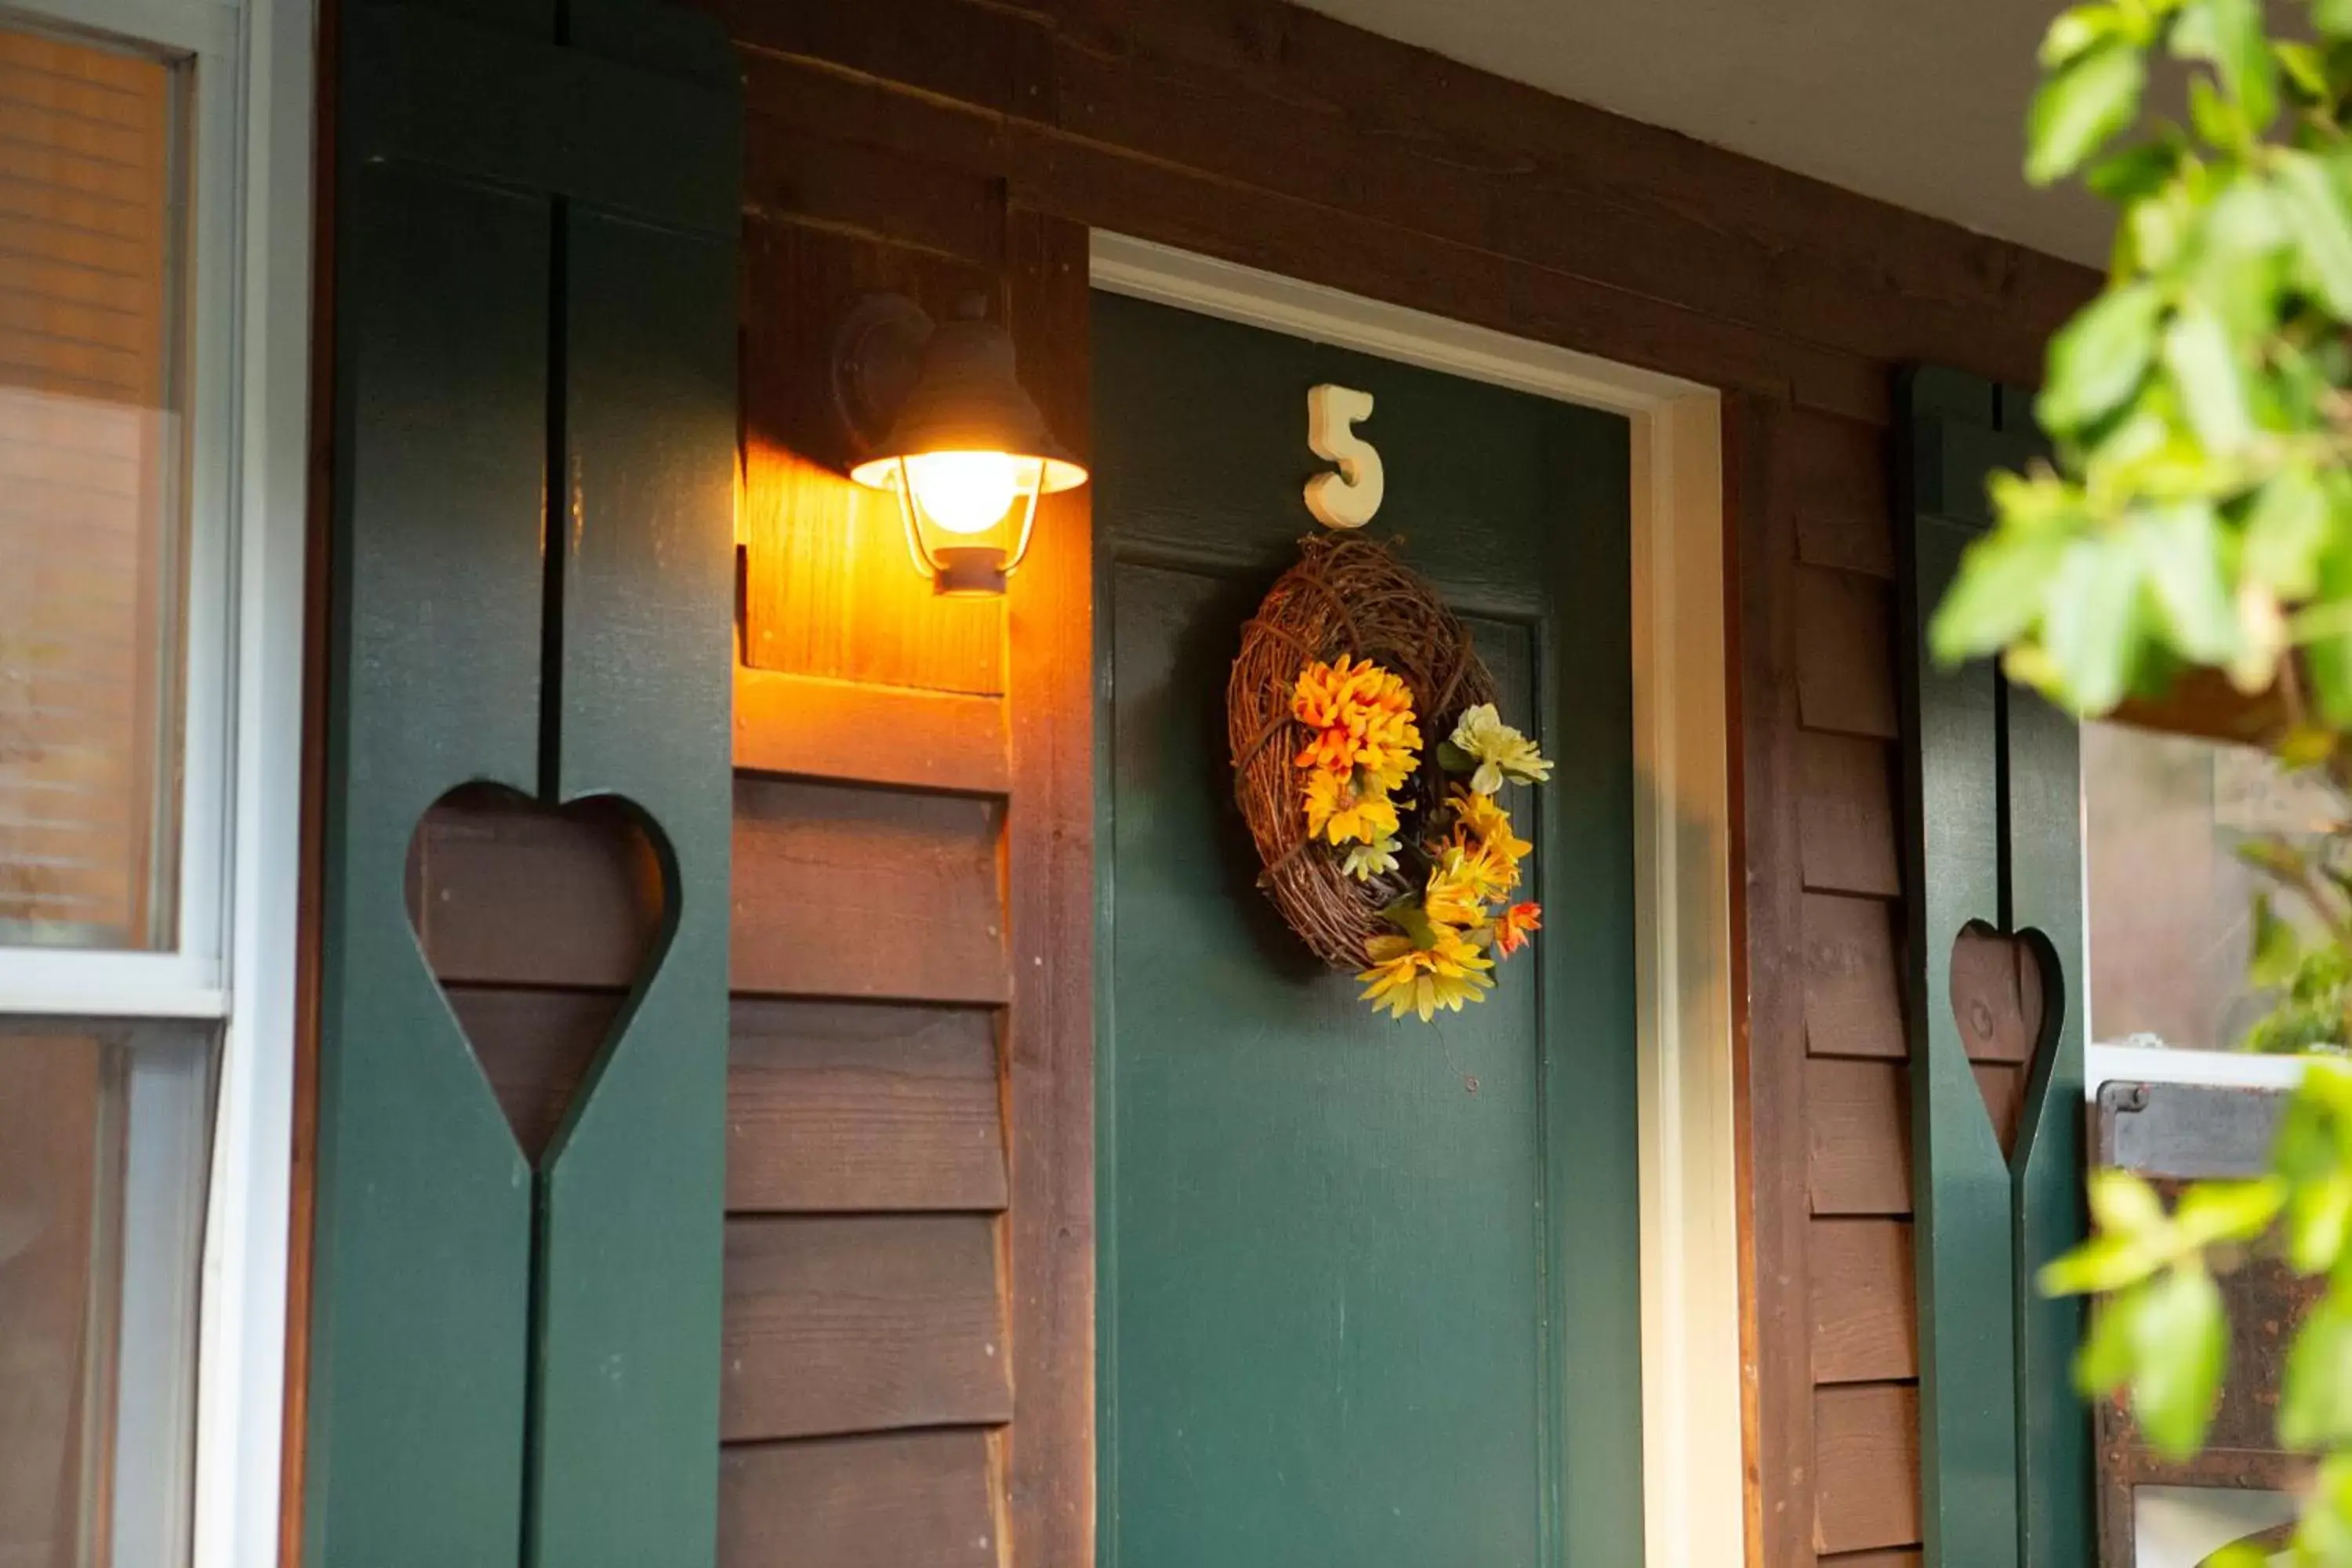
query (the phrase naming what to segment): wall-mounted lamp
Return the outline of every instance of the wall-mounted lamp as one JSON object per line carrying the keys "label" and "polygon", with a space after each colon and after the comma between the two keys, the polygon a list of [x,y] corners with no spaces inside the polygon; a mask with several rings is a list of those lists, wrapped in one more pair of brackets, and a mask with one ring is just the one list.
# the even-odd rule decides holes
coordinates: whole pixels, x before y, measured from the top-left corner
{"label": "wall-mounted lamp", "polygon": [[997,595],[1027,552],[1040,496],[1085,484],[1088,471],[1053,438],[1038,408],[1018,383],[1010,333],[986,320],[984,300],[967,300],[954,317],[935,326],[909,300],[891,295],[868,297],[844,325],[836,352],[835,391],[845,420],[866,453],[849,472],[862,485],[896,493],[912,561],[942,595]]}

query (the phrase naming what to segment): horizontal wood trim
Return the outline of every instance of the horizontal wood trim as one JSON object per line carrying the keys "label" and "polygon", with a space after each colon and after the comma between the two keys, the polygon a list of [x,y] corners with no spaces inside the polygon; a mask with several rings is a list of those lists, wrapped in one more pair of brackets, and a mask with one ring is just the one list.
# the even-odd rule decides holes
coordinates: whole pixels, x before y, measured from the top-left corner
{"label": "horizontal wood trim", "polygon": [[1800,824],[1803,879],[1806,889],[1897,897],[1901,893],[1895,811],[1892,746],[1882,740],[1808,732],[1799,736]]}
{"label": "horizontal wood trim", "polygon": [[1004,939],[1000,853],[1003,805],[986,799],[742,776],[736,780],[732,987],[745,993],[993,1004],[1009,1000],[1011,984]]}
{"label": "horizontal wood trim", "polygon": [[721,1436],[735,1441],[1007,1422],[1013,1411],[993,1223],[984,1215],[731,1218],[727,1226]]}
{"label": "horizontal wood trim", "polygon": [[1001,697],[886,687],[737,666],[734,690],[734,763],[739,771],[981,794],[1004,795],[1010,787],[1004,703]]}
{"label": "horizontal wood trim", "polygon": [[998,1543],[989,1437],[982,1430],[959,1429],[728,1447],[721,1454],[718,1568],[992,1568],[1007,1560]]}
{"label": "horizontal wood trim", "polygon": [[1913,1206],[1909,1142],[1909,1100],[1906,1070],[1901,1063],[1812,1058],[1806,1063],[1805,1103],[1809,1147],[1809,1182],[1812,1214],[1822,1216],[1908,1215]]}
{"label": "horizontal wood trim", "polygon": [[1923,1552],[1915,1549],[1899,1549],[1889,1551],[1875,1551],[1824,1556],[1817,1559],[1818,1568],[1920,1568]]}
{"label": "horizontal wood trim", "polygon": [[1808,894],[1802,900],[1805,952],[1804,995],[1808,1049],[1814,1055],[1902,1060],[1907,1058],[1907,1036],[1903,1018],[1895,931],[1900,909],[1877,899]]}
{"label": "horizontal wood trim", "polygon": [[1832,1553],[1916,1545],[1921,1539],[1920,1461],[1917,1388],[1909,1384],[1867,1384],[1821,1388],[1814,1398],[1815,1470],[1818,1486],[1814,1546],[1819,1552]]}
{"label": "horizontal wood trim", "polygon": [[1002,1210],[1007,1204],[1007,1185],[995,1014],[990,1010],[742,998],[733,1003],[729,1099],[727,1193],[731,1212]]}
{"label": "horizontal wood trim", "polygon": [[1036,213],[1129,235],[1535,339],[1768,396],[1789,397],[1863,422],[1885,425],[1892,412],[1884,369],[1848,351],[1778,338],[1767,331],[1475,244],[1404,229],[1351,210],[1353,203],[1329,205],[1065,133],[1045,123],[999,115],[811,64],[766,30],[770,12],[745,0],[697,0],[702,8],[721,12],[740,42],[762,45],[745,51],[747,104],[758,119],[883,146],[893,151],[1007,179],[1014,204]]}
{"label": "horizontal wood trim", "polygon": [[[1551,263],[1581,277],[1775,333],[1883,360],[1936,359],[2031,381],[2048,334],[2096,285],[2090,271],[1479,71],[1294,7],[1258,3],[1212,16],[1182,6],[1066,9],[1061,25],[950,0],[900,0],[894,26],[857,28],[747,0],[703,0],[741,41],[905,86],[1002,121],[1012,137],[1049,127],[1109,150],[1463,245]],[[1368,134],[1388,150],[1383,179],[1367,186],[1360,158]],[[754,71],[749,95],[755,107],[789,101]]]}
{"label": "horizontal wood trim", "polygon": [[1895,567],[1887,459],[1888,433],[1875,426],[1798,409],[1783,424],[1783,442],[1796,520],[1800,558],[1808,564],[1892,579]]}
{"label": "horizontal wood trim", "polygon": [[1823,1384],[1895,1381],[1917,1375],[1912,1226],[1902,1219],[1817,1219],[1811,1226],[1809,1287],[1814,1379]]}
{"label": "horizontal wood trim", "polygon": [[1795,595],[1799,693],[1801,721],[1808,729],[1894,740],[1900,734],[1895,689],[1894,608],[1890,585],[1875,578],[1823,568],[1801,567],[1796,574]]}

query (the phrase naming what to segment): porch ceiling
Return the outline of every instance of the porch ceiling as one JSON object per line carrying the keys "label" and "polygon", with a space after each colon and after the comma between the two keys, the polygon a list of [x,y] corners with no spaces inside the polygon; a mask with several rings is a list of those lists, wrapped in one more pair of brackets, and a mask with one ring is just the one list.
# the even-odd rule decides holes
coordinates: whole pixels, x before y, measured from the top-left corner
{"label": "porch ceiling", "polygon": [[2062,0],[1303,0],[1310,8],[1478,68],[1892,203],[2092,266],[2103,265],[2110,226],[2105,208],[2077,190],[2034,192],[2020,174],[2024,110],[2035,79],[2033,50]]}

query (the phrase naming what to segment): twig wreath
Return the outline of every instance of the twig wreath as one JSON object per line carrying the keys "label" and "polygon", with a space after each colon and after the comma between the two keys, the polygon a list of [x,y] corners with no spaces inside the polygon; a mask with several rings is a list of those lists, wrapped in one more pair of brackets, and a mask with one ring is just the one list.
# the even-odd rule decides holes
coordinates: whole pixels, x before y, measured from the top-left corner
{"label": "twig wreath", "polygon": [[1228,724],[1236,799],[1264,868],[1258,881],[1290,926],[1325,963],[1358,973],[1374,1007],[1423,1019],[1484,998],[1496,961],[1522,949],[1541,922],[1538,905],[1512,900],[1532,846],[1517,837],[1496,794],[1505,782],[1540,784],[1551,769],[1534,743],[1499,718],[1494,679],[1477,657],[1468,631],[1423,577],[1400,563],[1390,545],[1354,534],[1326,534],[1301,541],[1302,559],[1276,582],[1244,630],[1228,687]]}

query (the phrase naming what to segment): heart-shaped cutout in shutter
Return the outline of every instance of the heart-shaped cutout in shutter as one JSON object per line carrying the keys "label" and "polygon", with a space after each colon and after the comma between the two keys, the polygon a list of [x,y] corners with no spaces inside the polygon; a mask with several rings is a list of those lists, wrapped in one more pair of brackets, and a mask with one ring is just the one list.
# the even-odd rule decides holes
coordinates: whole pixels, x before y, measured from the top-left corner
{"label": "heart-shaped cutout in shutter", "polygon": [[2045,1000],[2054,993],[2045,979],[2046,944],[2031,932],[2005,934],[1973,921],[1956,936],[1949,959],[1949,997],[1952,1013],[2003,1155],[2011,1154],[2033,1068],[2056,1031],[2047,1026]]}
{"label": "heart-shaped cutout in shutter", "polygon": [[421,817],[410,844],[406,879],[408,910],[420,944],[527,1159],[538,1163],[606,1043],[627,995],[650,961],[664,913],[664,880],[654,844],[635,813],[618,802],[599,796],[556,809],[506,788],[473,784],[445,795]]}

